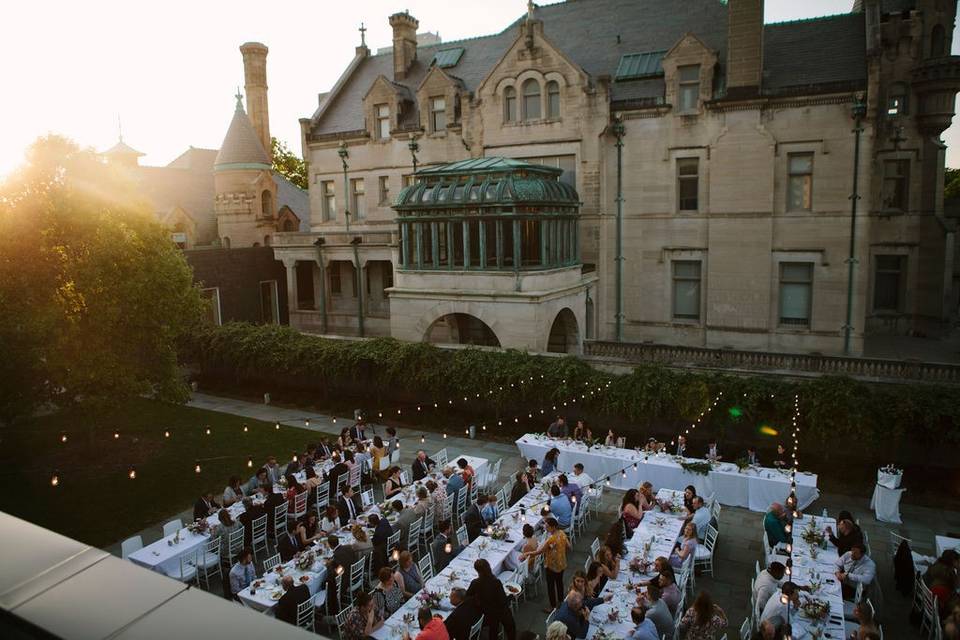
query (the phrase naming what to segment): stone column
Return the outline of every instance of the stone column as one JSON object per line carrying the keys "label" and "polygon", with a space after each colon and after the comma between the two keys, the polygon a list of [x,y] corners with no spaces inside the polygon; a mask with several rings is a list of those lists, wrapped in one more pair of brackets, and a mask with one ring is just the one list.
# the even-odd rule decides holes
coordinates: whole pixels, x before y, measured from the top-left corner
{"label": "stone column", "polygon": [[325,277],[325,268],[324,261],[319,257],[315,259],[314,280],[314,295],[316,303],[321,315],[321,329],[323,333],[328,333]]}
{"label": "stone column", "polygon": [[485,269],[487,265],[486,259],[487,255],[486,240],[486,226],[490,222],[483,220],[478,220],[479,228],[479,264],[481,269]]}
{"label": "stone column", "polygon": [[297,309],[297,289],[296,266],[296,260],[290,259],[283,259],[283,263],[286,270],[287,291],[288,305],[288,312],[291,316]]}

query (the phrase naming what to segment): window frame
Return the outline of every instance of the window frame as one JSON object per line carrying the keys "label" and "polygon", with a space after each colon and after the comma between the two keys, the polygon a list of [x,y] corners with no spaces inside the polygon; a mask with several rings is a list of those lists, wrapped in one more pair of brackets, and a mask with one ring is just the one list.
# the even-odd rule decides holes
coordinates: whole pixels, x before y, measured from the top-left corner
{"label": "window frame", "polygon": [[[560,87],[559,82],[555,80],[549,80],[546,84],[545,92],[546,96],[546,119],[551,120],[559,120],[561,117],[561,110]],[[556,101],[554,106],[554,97]]]}
{"label": "window frame", "polygon": [[[696,156],[690,157],[678,157],[675,162],[677,198],[676,202],[677,210],[681,212],[699,212],[699,182],[700,174],[699,170],[700,158]],[[695,186],[694,205],[692,208],[688,207],[684,207],[684,198],[682,194],[682,185],[686,182],[693,181]],[[682,174],[682,164],[693,164],[695,168],[695,174]]]}
{"label": "window frame", "polygon": [[222,310],[220,292],[220,287],[207,287],[200,290],[202,295],[210,304],[213,317],[214,326],[222,326]]}
{"label": "window frame", "polygon": [[[700,94],[702,77],[702,65],[698,63],[699,64],[681,65],[677,67],[677,92],[678,112],[685,114],[697,112],[700,107]],[[684,106],[684,96],[690,88],[694,88],[693,95],[693,104]],[[696,80],[684,79],[684,70],[696,69]]]}
{"label": "window frame", "polygon": [[[909,255],[893,253],[891,254],[876,254],[872,255],[873,267],[873,283],[871,305],[872,312],[876,314],[896,314],[903,313],[906,295],[906,280]],[[888,275],[896,272],[897,280],[896,285],[896,305],[892,307],[888,306],[878,306],[878,286],[881,275]],[[897,258],[898,264],[897,269],[881,268],[880,261],[887,258]]]}
{"label": "window frame", "polygon": [[[429,102],[430,125],[432,133],[437,133],[445,131],[447,126],[448,121],[446,116],[447,112],[446,105],[446,96],[431,96],[428,98]],[[438,122],[438,114],[443,118],[442,126]],[[442,109],[437,109],[437,101],[442,103]]]}
{"label": "window frame", "polygon": [[[525,122],[537,121],[542,119],[543,107],[542,103],[543,91],[538,80],[534,78],[529,78],[521,84],[522,110],[522,120]],[[536,104],[536,114],[532,116],[529,112],[528,105],[528,99],[531,104]],[[535,87],[536,93],[527,93],[527,87]]]}
{"label": "window frame", "polygon": [[390,195],[389,176],[382,175],[378,177],[378,202],[380,206],[389,206],[390,202]]}
{"label": "window frame", "polygon": [[[366,213],[365,190],[364,178],[350,178],[350,194],[352,214],[354,220],[366,219]],[[356,189],[359,185],[359,190]]]}
{"label": "window frame", "polygon": [[320,180],[321,192],[321,208],[324,221],[330,221],[336,219],[336,206],[335,181],[331,180]]}
{"label": "window frame", "polygon": [[377,140],[388,140],[391,138],[390,131],[390,111],[389,104],[384,103],[374,105],[374,114],[376,126],[375,132]]}
{"label": "window frame", "polygon": [[[882,213],[899,214],[908,213],[910,206],[910,179],[911,163],[909,159],[905,158],[892,158],[883,160],[883,172],[881,182],[880,204]],[[902,192],[898,198],[901,200],[899,208],[886,207],[885,195],[888,183],[895,182],[901,183]],[[889,176],[888,171],[891,166],[896,166],[898,169],[898,174],[894,176]],[[905,167],[902,171],[899,169]]]}
{"label": "window frame", "polygon": [[340,261],[332,261],[326,269],[328,275],[330,294],[332,296],[342,297],[342,275],[341,270],[342,266]]}
{"label": "window frame", "polygon": [[[812,325],[812,319],[814,284],[814,262],[802,260],[783,260],[778,262],[778,327],[796,330],[809,330]],[[805,285],[808,289],[805,319],[801,322],[794,321],[795,319],[788,319],[784,317],[784,284],[791,285]],[[807,280],[785,279],[785,267],[801,265],[808,269],[809,276]]]}
{"label": "window frame", "polygon": [[[813,198],[815,163],[815,153],[811,151],[803,151],[801,152],[792,152],[787,154],[787,167],[786,202],[785,210],[788,212],[808,212],[813,211]],[[796,178],[804,179],[802,188],[806,191],[807,206],[793,207],[793,186]],[[809,170],[795,172],[793,168],[793,160],[809,157]]]}
{"label": "window frame", "polygon": [[[699,324],[702,320],[703,312],[702,306],[703,286],[703,259],[672,259],[670,263],[671,295],[671,322]],[[696,315],[678,313],[677,303],[680,298],[678,294],[678,289],[682,283],[691,283],[696,282]],[[696,277],[688,275],[678,275],[678,269],[681,265],[685,266],[696,265]]]}
{"label": "window frame", "polygon": [[504,109],[503,118],[505,123],[516,123],[519,121],[518,116],[518,93],[516,87],[512,85],[508,85],[504,90]]}

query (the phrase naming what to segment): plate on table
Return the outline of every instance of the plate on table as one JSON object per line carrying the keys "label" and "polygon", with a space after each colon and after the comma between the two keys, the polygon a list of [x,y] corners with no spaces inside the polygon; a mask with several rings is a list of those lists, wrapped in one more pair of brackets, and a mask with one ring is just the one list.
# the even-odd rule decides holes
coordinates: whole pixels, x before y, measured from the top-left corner
{"label": "plate on table", "polygon": [[519,595],[522,591],[522,587],[518,583],[512,582],[508,582],[504,584],[504,590],[507,594],[511,596],[515,596]]}
{"label": "plate on table", "polygon": [[277,601],[282,598],[283,592],[281,591],[276,591],[270,594],[270,600]]}

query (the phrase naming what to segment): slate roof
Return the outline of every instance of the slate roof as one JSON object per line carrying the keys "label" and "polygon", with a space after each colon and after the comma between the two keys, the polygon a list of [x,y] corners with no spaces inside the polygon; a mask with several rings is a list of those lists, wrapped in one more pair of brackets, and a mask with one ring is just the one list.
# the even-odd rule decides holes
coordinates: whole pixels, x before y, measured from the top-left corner
{"label": "slate roof", "polygon": [[304,232],[310,231],[310,213],[308,192],[299,188],[281,175],[274,171],[273,174],[274,180],[277,186],[277,213],[283,206],[287,206],[300,218],[300,227],[299,231]]}
{"label": "slate roof", "polygon": [[223,142],[214,162],[214,168],[237,164],[256,165],[265,165],[268,169],[271,164],[270,158],[259,139],[250,120],[244,110],[241,100],[238,99],[234,114]]}
{"label": "slate roof", "polygon": [[[692,33],[718,54],[722,74],[726,59],[727,5],[721,0],[588,0],[569,0],[563,3],[536,8],[535,17],[543,21],[545,36],[575,63],[595,78],[601,75],[614,76],[622,55],[670,49],[686,32]],[[854,48],[864,49],[863,13],[856,13],[834,22],[834,17],[765,27],[765,81],[773,91],[789,87],[859,80],[865,77],[863,54],[855,55]],[[466,91],[474,91],[519,36],[521,17],[500,33],[458,41],[418,47],[418,58],[401,83],[414,91],[429,70],[429,65],[438,51],[461,47],[465,50],[457,63],[446,71],[462,80]],[[363,59],[313,127],[314,135],[360,130],[364,128],[362,98],[379,74],[393,79],[392,51]],[[658,79],[656,84],[641,80],[613,83],[613,100],[625,100],[663,94],[663,81]],[[886,4],[914,2],[910,0],[885,0]],[[812,36],[811,42],[802,43],[798,39]]]}

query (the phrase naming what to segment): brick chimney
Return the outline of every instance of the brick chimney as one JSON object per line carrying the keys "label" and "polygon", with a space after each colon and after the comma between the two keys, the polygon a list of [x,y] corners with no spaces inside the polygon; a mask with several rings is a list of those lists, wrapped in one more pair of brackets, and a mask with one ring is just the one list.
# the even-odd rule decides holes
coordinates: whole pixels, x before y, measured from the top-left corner
{"label": "brick chimney", "polygon": [[247,112],[256,133],[268,155],[271,155],[271,147],[270,138],[266,72],[266,60],[268,49],[265,45],[255,42],[247,42],[240,47],[243,58],[247,107]]}
{"label": "brick chimney", "polygon": [[404,79],[417,56],[417,42],[416,33],[419,26],[418,20],[406,12],[393,14],[389,18],[389,22],[393,30],[393,45],[394,79],[398,81]]}
{"label": "brick chimney", "polygon": [[763,62],[763,38],[764,4],[763,0],[728,0],[727,83],[727,97],[751,97],[759,94],[761,85]]}

